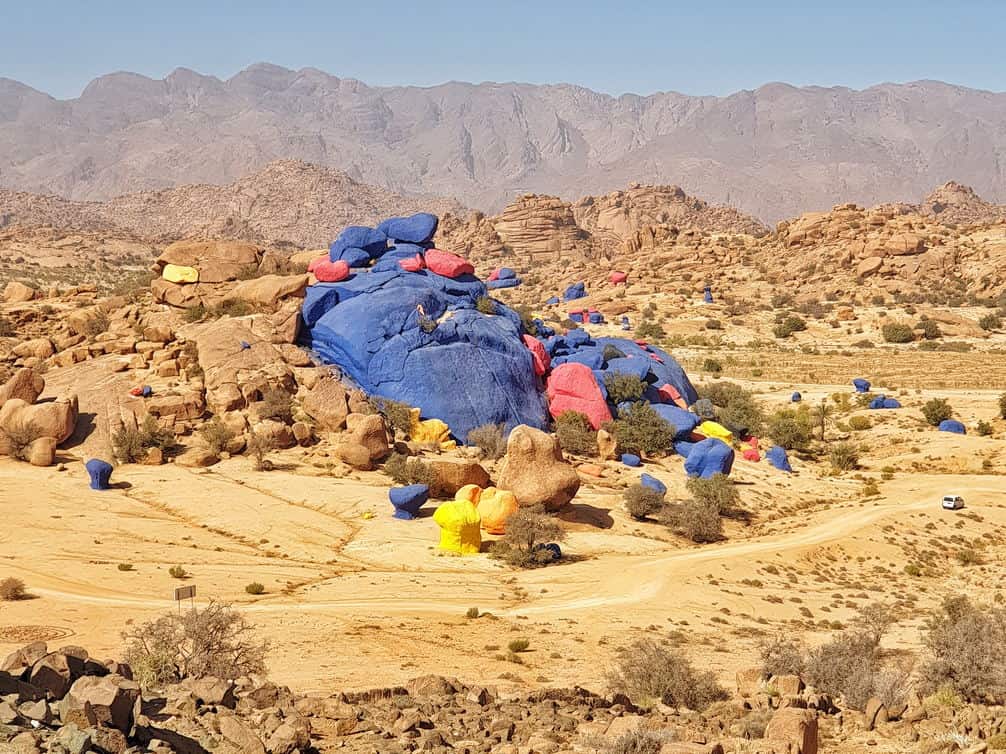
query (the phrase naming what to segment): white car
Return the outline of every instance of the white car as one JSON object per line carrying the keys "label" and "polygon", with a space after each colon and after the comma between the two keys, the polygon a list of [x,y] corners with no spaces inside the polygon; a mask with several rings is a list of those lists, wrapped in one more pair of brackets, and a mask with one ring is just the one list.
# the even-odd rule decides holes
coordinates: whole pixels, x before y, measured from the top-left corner
{"label": "white car", "polygon": [[941,505],[943,509],[950,510],[958,510],[964,508],[964,501],[962,497],[958,495],[945,495],[942,499]]}

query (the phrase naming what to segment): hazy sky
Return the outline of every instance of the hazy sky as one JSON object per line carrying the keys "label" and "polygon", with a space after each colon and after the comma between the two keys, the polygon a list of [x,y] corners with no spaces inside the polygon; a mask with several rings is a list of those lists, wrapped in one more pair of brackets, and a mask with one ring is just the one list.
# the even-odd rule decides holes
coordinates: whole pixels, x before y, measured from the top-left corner
{"label": "hazy sky", "polygon": [[368,83],[432,85],[450,80],[480,81],[572,82],[613,94],[674,90],[690,94],[724,94],[772,81],[861,88],[878,82],[935,79],[998,91],[1006,90],[1006,57],[1001,50],[1006,18],[1006,0],[872,0],[807,0],[803,2],[774,0],[623,2],[580,0],[357,1],[151,0],[112,2],[104,0],[2,0],[0,76],[16,79],[61,98],[77,96],[89,80],[104,73],[125,69],[160,78],[179,66],[226,78],[254,62],[266,61],[292,68],[312,66],[341,77],[358,78]]}

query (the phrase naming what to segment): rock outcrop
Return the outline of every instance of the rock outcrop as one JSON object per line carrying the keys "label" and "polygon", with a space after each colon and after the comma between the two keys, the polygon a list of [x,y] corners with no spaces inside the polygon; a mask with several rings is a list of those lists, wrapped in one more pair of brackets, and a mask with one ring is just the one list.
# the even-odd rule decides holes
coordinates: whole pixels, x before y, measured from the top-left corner
{"label": "rock outcrop", "polygon": [[500,465],[496,478],[498,488],[513,492],[520,506],[542,505],[549,511],[559,510],[574,497],[580,486],[580,480],[573,466],[565,461],[557,439],[545,432],[528,426],[519,426],[512,431],[508,440],[506,455]]}

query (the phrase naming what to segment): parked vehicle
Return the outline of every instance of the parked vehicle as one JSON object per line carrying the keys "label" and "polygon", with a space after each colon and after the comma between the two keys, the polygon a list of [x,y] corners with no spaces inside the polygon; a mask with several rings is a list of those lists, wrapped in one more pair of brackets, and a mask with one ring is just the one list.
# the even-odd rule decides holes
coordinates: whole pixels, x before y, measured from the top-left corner
{"label": "parked vehicle", "polygon": [[958,510],[964,508],[964,499],[959,495],[944,495],[942,499],[942,508],[948,510]]}

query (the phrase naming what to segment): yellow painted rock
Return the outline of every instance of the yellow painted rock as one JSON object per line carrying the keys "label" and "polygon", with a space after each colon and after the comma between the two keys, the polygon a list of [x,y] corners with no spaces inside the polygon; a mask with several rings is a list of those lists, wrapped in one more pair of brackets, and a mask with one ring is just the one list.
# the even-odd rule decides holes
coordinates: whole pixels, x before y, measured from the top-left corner
{"label": "yellow painted rock", "polygon": [[482,522],[482,527],[488,534],[499,535],[505,534],[505,523],[518,509],[518,504],[516,498],[512,492],[490,487],[482,491],[477,506]]}
{"label": "yellow painted rock", "polygon": [[460,488],[455,495],[455,501],[464,502],[469,502],[477,506],[483,492],[482,488],[474,484],[468,484]]}
{"label": "yellow painted rock", "polygon": [[453,500],[441,504],[435,512],[433,518],[440,528],[441,532],[439,547],[443,550],[464,555],[479,554],[481,547],[481,518],[475,505],[468,500]]}
{"label": "yellow painted rock", "polygon": [[418,443],[425,443],[438,444],[441,449],[448,450],[456,447],[456,442],[450,438],[450,428],[446,423],[438,419],[419,420],[420,412],[419,408],[412,408],[411,413],[412,424],[410,432],[411,440]]}
{"label": "yellow painted rock", "polygon": [[696,428],[696,432],[708,438],[714,438],[722,440],[728,443],[732,441],[732,432],[719,423],[707,420],[703,422]]}
{"label": "yellow painted rock", "polygon": [[166,264],[162,272],[162,278],[170,282],[177,283],[195,283],[199,281],[199,273],[197,269],[193,267],[170,264]]}

